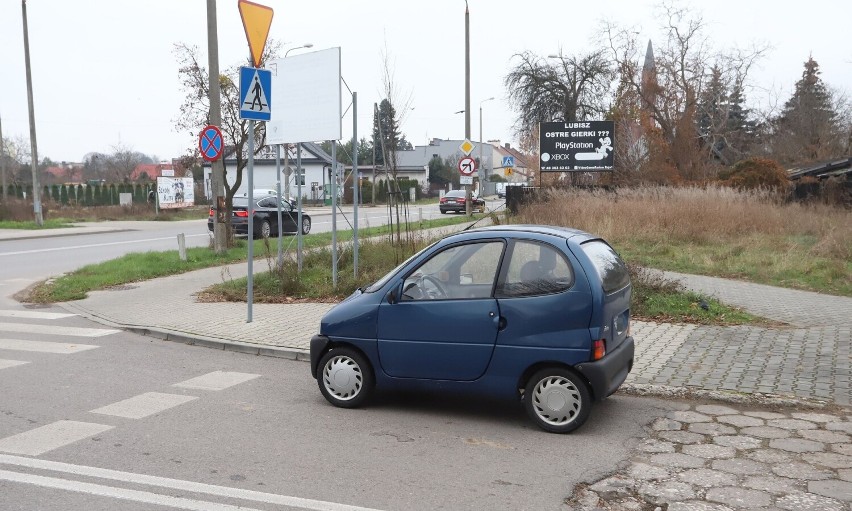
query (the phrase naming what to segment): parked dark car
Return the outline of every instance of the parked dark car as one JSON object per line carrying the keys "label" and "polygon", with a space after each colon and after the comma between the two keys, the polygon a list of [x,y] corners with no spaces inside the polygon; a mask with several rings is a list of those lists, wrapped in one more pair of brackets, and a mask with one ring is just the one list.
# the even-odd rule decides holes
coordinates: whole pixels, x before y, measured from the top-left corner
{"label": "parked dark car", "polygon": [[551,226],[509,225],[481,228],[450,235],[419,252],[373,284],[354,293],[323,316],[319,334],[310,339],[311,371],[324,397],[335,406],[349,408],[364,404],[376,386],[388,388],[441,389],[452,392],[476,391],[496,396],[519,397],[532,420],[547,432],[568,433],[585,423],[593,403],[611,395],[625,381],[634,360],[634,339],[629,335],[631,287],[628,271],[622,259],[604,240],[583,231]]}
{"label": "parked dark car", "polygon": [[[448,192],[440,199],[439,206],[440,211],[443,215],[450,211],[463,213],[466,212],[466,190],[454,190]],[[472,210],[475,211],[484,212],[485,204],[485,200],[478,196],[474,195],[472,197]]]}
{"label": "parked dark car", "polygon": [[[266,238],[272,236],[277,236],[278,230],[277,196],[254,197],[253,220],[254,238]],[[231,224],[236,235],[248,235],[248,198],[234,197]],[[296,233],[298,220],[297,208],[289,201],[282,199],[282,232],[287,233]],[[308,234],[311,229],[311,217],[303,211],[301,225],[302,234]],[[213,232],[213,217],[216,211],[211,208],[208,220],[208,230]]]}

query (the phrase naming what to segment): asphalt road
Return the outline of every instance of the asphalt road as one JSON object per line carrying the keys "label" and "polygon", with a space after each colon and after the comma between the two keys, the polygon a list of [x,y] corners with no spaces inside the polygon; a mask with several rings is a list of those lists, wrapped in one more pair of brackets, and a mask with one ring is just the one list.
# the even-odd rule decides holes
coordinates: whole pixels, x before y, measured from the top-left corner
{"label": "asphalt road", "polygon": [[619,395],[599,404],[584,428],[569,436],[548,434],[532,426],[517,403],[438,394],[379,394],[372,406],[357,410],[334,409],[321,396],[304,363],[194,347],[110,330],[75,316],[47,319],[40,314],[65,312],[60,308],[28,310],[40,317],[19,318],[23,306],[0,310],[0,411],[0,492],[4,509],[214,509],[218,506],[245,506],[251,509],[346,509],[348,505],[380,510],[489,509],[558,509],[577,483],[599,479],[616,468],[643,432],[642,426],[670,409],[661,401]]}
{"label": "asphalt road", "polygon": [[[331,407],[321,396],[304,363],[177,344],[113,330],[76,316],[51,317],[61,308],[27,308],[9,299],[8,294],[26,283],[131,251],[173,249],[177,233],[185,232],[189,246],[208,243],[205,221],[162,223],[113,233],[6,241],[0,247],[0,426],[0,492],[3,510],[129,509],[311,509],[344,510],[356,507],[372,509],[560,509],[576,483],[596,480],[615,470],[644,431],[641,427],[670,409],[663,401],[617,395],[596,406],[586,426],[568,437],[544,433],[530,424],[518,403],[463,396],[380,393],[368,409],[344,410]],[[314,232],[330,229],[330,215],[314,215]],[[369,222],[379,222],[385,211],[375,211]]]}

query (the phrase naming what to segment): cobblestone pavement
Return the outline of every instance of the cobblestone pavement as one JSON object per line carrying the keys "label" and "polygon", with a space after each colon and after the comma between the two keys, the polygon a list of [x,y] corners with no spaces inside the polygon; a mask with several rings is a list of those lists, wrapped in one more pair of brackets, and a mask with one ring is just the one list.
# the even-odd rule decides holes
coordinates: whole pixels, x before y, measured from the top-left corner
{"label": "cobblestone pavement", "polygon": [[570,509],[597,509],[611,511],[644,510],[691,511],[780,510],[801,511],[849,511],[852,507],[852,409],[827,413],[820,411],[796,411],[790,408],[767,411],[765,407],[756,408],[713,404],[682,404],[681,409],[660,418],[647,427],[648,435],[622,471],[595,483],[578,488],[566,503]]}

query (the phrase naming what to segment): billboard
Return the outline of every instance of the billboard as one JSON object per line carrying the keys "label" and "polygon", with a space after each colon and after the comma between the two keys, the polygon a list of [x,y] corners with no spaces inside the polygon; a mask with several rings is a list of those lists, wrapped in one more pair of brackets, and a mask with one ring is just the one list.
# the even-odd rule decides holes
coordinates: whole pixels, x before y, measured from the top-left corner
{"label": "billboard", "polygon": [[614,121],[580,121],[576,122],[540,122],[540,168],[541,172],[596,171],[609,171],[613,170]]}
{"label": "billboard", "polygon": [[164,209],[188,207],[194,205],[194,195],[193,178],[189,177],[181,178],[157,177],[157,197],[159,208]]}
{"label": "billboard", "polygon": [[272,71],[272,94],[276,101],[271,113],[271,121],[267,123],[267,144],[272,145],[279,144],[335,140],[342,139],[342,122],[341,55],[339,47],[272,60],[266,67]]}

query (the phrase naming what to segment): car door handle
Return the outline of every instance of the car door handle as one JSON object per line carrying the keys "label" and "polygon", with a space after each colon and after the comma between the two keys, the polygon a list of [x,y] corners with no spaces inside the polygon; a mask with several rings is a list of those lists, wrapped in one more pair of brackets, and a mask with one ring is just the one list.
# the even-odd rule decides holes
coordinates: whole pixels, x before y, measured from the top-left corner
{"label": "car door handle", "polygon": [[501,316],[498,321],[498,331],[501,331],[505,329],[507,325],[507,321],[506,318]]}

